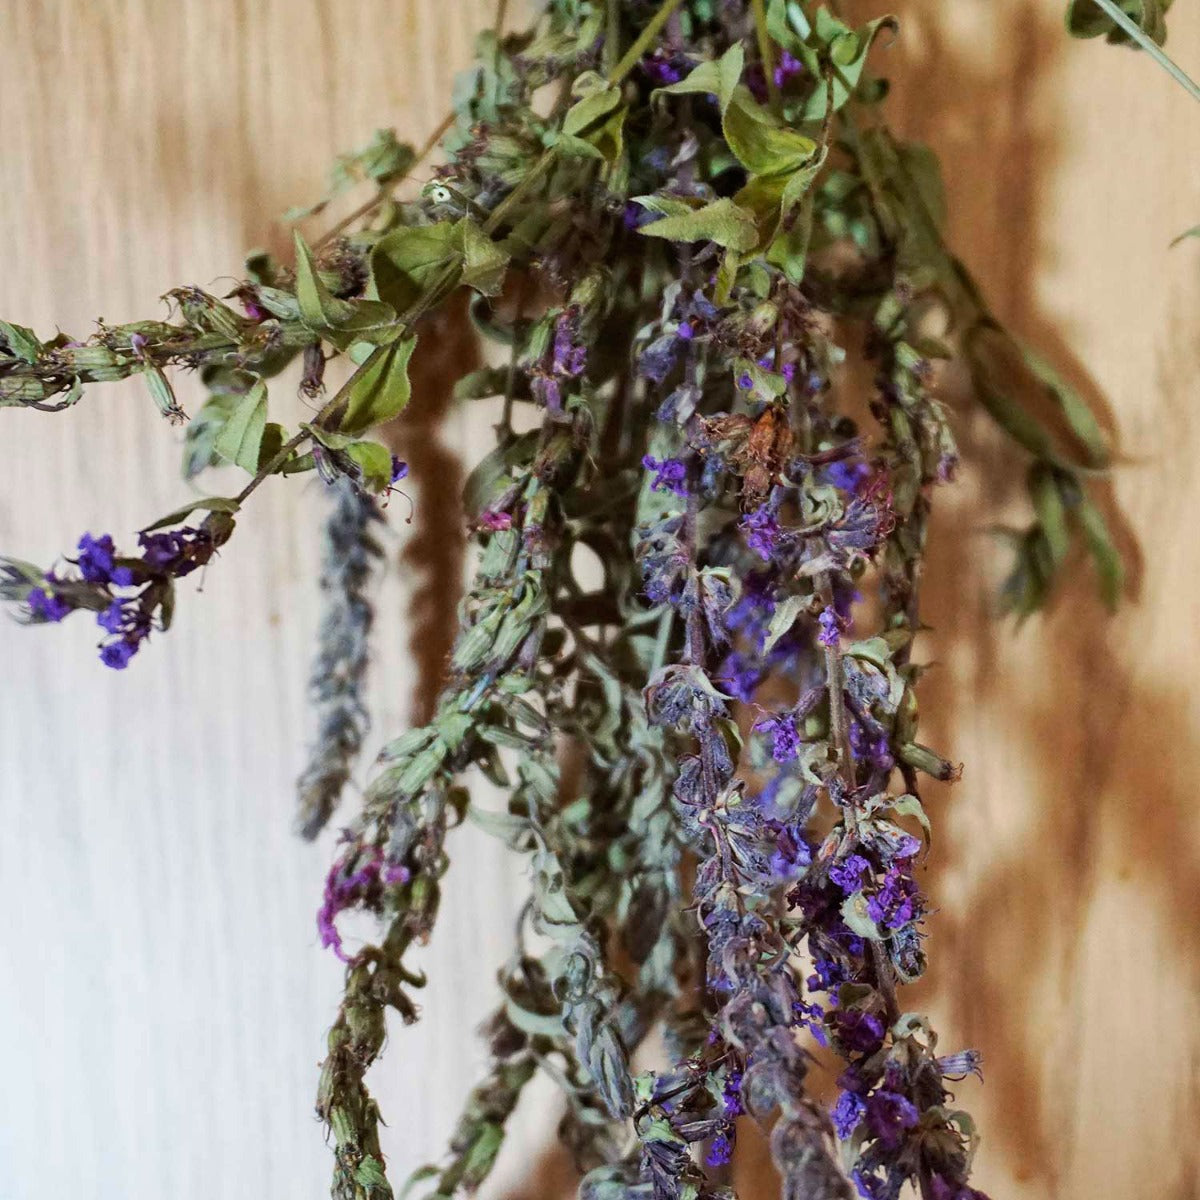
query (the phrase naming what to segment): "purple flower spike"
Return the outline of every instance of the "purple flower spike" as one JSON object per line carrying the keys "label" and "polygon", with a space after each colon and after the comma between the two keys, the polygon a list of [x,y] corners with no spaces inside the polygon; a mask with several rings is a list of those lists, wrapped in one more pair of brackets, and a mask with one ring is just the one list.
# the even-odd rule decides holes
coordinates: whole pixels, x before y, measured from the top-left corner
{"label": "purple flower spike", "polygon": [[391,482],[394,484],[406,478],[409,473],[409,467],[408,463],[402,460],[397,456],[393,455],[391,461]]}

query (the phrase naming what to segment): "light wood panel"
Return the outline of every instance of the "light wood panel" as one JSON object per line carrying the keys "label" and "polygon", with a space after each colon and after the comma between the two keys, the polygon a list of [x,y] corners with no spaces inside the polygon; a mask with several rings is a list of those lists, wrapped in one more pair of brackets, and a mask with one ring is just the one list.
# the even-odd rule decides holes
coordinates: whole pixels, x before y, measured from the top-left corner
{"label": "light wood panel", "polygon": [[[1019,466],[970,410],[959,417],[971,467],[937,523],[929,579],[929,727],[968,769],[963,784],[933,801],[939,833],[929,885],[943,906],[931,926],[932,977],[923,990],[950,1048],[972,1043],[985,1051],[987,1084],[962,1087],[985,1132],[978,1182],[998,1197],[1182,1199],[1200,1194],[1200,923],[1200,839],[1192,783],[1200,767],[1198,579],[1200,307],[1200,243],[1167,250],[1169,237],[1200,219],[1200,110],[1139,57],[1062,37],[1057,2],[900,3],[905,37],[892,51],[901,131],[931,141],[946,160],[955,244],[977,268],[1001,314],[1108,404],[1128,458],[1115,491],[1144,558],[1139,602],[1107,622],[1083,582],[1070,586],[1053,614],[1015,634],[988,611],[1000,557],[983,530],[1009,507]],[[317,946],[312,921],[331,841],[309,848],[290,837],[291,782],[302,761],[320,498],[310,483],[270,485],[198,593],[184,589],[177,626],[120,676],[100,668],[85,627],[30,632],[0,622],[0,898],[7,921],[0,998],[7,1084],[0,1098],[0,1198],[196,1199],[324,1196],[328,1163],[310,1100],[341,971]],[[46,329],[154,314],[167,287],[235,274],[247,246],[284,244],[277,213],[317,193],[331,157],[389,123],[418,139],[441,117],[451,71],[468,60],[472,35],[491,16],[484,0],[207,0],[0,0],[5,69],[0,74],[0,314]],[[181,498],[172,436],[135,386],[95,390],[68,415],[0,413],[0,549],[46,561],[86,529],[125,535]],[[443,925],[429,954],[428,1019],[397,1035],[377,1079],[398,1170],[440,1146],[481,1058],[464,1032],[486,1012],[523,880],[492,844],[461,832]],[[452,532],[457,450],[477,454],[488,432],[445,407],[432,375],[406,438],[414,469],[415,525],[395,520],[380,617],[376,744],[426,703],[458,577]],[[546,1195],[561,1178],[534,1110],[507,1151],[495,1194]],[[1171,45],[1200,68],[1200,16],[1177,5]]]}

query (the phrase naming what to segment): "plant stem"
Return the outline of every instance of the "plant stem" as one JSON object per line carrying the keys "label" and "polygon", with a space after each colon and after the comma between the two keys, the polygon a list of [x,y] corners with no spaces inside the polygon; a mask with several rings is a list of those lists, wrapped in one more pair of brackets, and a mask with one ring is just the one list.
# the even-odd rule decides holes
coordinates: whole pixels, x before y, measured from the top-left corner
{"label": "plant stem", "polygon": [[1119,6],[1114,0],[1093,0],[1109,17],[1122,30],[1163,69],[1195,99],[1200,101],[1200,86],[1187,75],[1162,48],[1147,35]]}
{"label": "plant stem", "polygon": [[768,93],[770,109],[778,114],[781,101],[779,89],[775,79],[775,66],[772,42],[767,26],[766,13],[764,0],[751,0],[758,47]]}
{"label": "plant stem", "polygon": [[681,6],[683,0],[665,0],[617,65],[607,76],[608,82],[615,85],[623,80],[650,47],[675,10]]}
{"label": "plant stem", "polygon": [[620,0],[606,0],[606,27],[603,51],[603,64],[606,75],[611,75],[618,59],[620,36]]}
{"label": "plant stem", "polygon": [[409,171],[405,176],[374,196],[338,222],[323,234],[313,245],[314,253],[326,245],[352,224],[373,212],[390,196],[395,187],[411,178],[413,170],[427,158],[453,124],[456,115],[452,112],[446,115],[418,150]]}

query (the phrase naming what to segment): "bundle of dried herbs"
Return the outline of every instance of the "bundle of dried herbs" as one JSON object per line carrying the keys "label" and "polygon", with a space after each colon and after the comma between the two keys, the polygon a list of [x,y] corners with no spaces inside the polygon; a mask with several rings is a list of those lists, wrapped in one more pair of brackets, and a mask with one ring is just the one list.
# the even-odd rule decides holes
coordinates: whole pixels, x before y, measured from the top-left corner
{"label": "bundle of dried herbs", "polygon": [[[417,1018],[409,949],[431,935],[459,821],[470,817],[527,859],[532,885],[518,946],[499,974],[505,999],[486,1029],[492,1064],[468,1102],[445,1161],[412,1177],[419,1195],[449,1197],[488,1175],[523,1087],[540,1070],[557,1080],[567,1103],[561,1132],[579,1163],[588,1200],[724,1196],[740,1117],[763,1125],[788,1199],[893,1198],[909,1183],[927,1200],[967,1200],[976,1127],[954,1101],[954,1083],[980,1068],[971,1050],[942,1056],[927,1018],[905,1008],[902,988],[926,970],[920,870],[930,839],[920,779],[955,780],[960,768],[918,740],[920,587],[930,505],[959,462],[949,418],[934,394],[942,360],[965,362],[980,404],[1029,456],[1030,524],[1017,533],[1004,603],[1022,617],[1040,608],[1078,538],[1110,603],[1122,592],[1122,566],[1089,488],[1110,450],[1088,406],[1004,329],[943,239],[944,200],[935,156],[888,131],[877,47],[897,32],[889,16],[853,29],[827,7],[798,0],[553,0],[528,32],[487,31],[438,137],[446,159],[416,196],[402,186],[425,157],[387,132],[339,162],[330,194],[369,182],[370,200],[311,247],[297,234],[294,263],[254,256],[244,281],[223,299],[191,286],[169,293],[174,319],[105,327],[83,341],[0,322],[0,403],[57,411],[79,402],[87,385],[140,374],[167,419],[183,420],[169,372],[198,370],[211,395],[187,426],[184,476],[233,462],[250,476],[236,496],[197,499],[138,533],[136,552],[89,534],[50,571],[5,559],[0,591],[33,624],[93,613],[106,665],[123,669],[173,617],[176,581],[211,562],[267,479],[316,471],[331,491],[322,581],[326,604],[313,683],[319,738],[300,784],[302,832],[313,837],[333,813],[362,741],[379,502],[408,470],[368,433],[402,414],[411,394],[407,367],[428,315],[462,292],[493,363],[458,380],[458,401],[504,397],[495,445],[466,485],[475,569],[434,719],[388,743],[337,851],[317,920],[323,942],[347,962],[344,998],[330,1034],[316,1102],[335,1151],[333,1195],[343,1200],[391,1198],[367,1074],[384,1046],[386,1011]],[[1068,15],[1074,33],[1160,42],[1164,3],[1079,0]],[[295,363],[306,397],[323,396],[326,362],[342,356],[354,368],[311,420],[291,430],[270,419],[270,388]],[[345,946],[337,922],[350,909],[376,914],[381,934],[368,946]],[[839,1092],[830,1112],[810,1094],[805,1077],[816,1059],[837,1063]],[[635,1075],[629,1059],[653,1030],[663,1031],[671,1064]],[[509,794],[502,813],[475,806],[465,787],[475,770]],[[1057,419],[1054,432],[1012,386],[1016,362]]]}

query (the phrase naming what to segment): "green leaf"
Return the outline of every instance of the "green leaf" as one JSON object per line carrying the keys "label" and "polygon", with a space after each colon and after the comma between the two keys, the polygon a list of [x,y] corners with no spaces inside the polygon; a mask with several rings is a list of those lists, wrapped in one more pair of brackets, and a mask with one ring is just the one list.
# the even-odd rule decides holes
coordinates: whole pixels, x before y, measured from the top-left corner
{"label": "green leaf", "polygon": [[41,351],[41,343],[31,329],[0,320],[0,338],[7,346],[12,355],[28,363],[34,363]]}
{"label": "green leaf", "polygon": [[239,396],[232,394],[219,394],[211,397],[199,410],[188,425],[185,435],[182,472],[184,479],[189,480],[220,460],[216,447],[216,440],[238,404]]}
{"label": "green leaf", "polygon": [[274,422],[267,422],[264,429],[260,445],[258,470],[262,470],[282,449],[287,439],[286,429],[281,424]]}
{"label": "green leaf", "polygon": [[1031,468],[1028,483],[1029,494],[1054,567],[1061,566],[1069,551],[1070,545],[1067,510],[1056,469],[1040,462]]}
{"label": "green leaf", "polygon": [[907,793],[897,798],[888,806],[894,813],[904,816],[912,816],[917,820],[922,829],[927,849],[932,842],[932,830],[930,822],[920,799],[913,794]]}
{"label": "green leaf", "polygon": [[[862,77],[869,53],[877,37],[885,30],[894,31],[897,27],[896,19],[888,14],[870,21],[857,30],[852,30],[823,8],[817,11],[815,25],[800,55],[808,68],[818,78],[822,77],[824,59],[832,70],[832,98],[834,112],[840,110],[852,96]],[[824,119],[828,102],[827,89],[819,85],[814,90],[801,114],[801,120],[814,121]]]}
{"label": "green leaf", "polygon": [[403,410],[410,399],[411,387],[408,375],[408,366],[416,344],[416,336],[409,336],[376,348],[343,387],[338,397],[340,404],[335,410],[336,416],[327,426],[346,434],[354,434],[391,420]]}
{"label": "green leaf", "polygon": [[1185,231],[1174,238],[1169,244],[1169,249],[1177,245],[1190,238],[1200,238],[1200,225],[1196,225]]}
{"label": "green leaf", "polygon": [[1125,584],[1125,567],[1119,551],[1114,543],[1102,512],[1085,496],[1081,496],[1072,513],[1080,527],[1097,572],[1101,597],[1108,608],[1113,611],[1118,607]]}
{"label": "green leaf", "polygon": [[197,497],[182,506],[139,531],[140,532],[150,532],[179,524],[185,520],[191,513],[199,509],[211,512],[218,512],[232,514],[240,510],[240,502],[233,498],[217,497]]}
{"label": "green leaf", "polygon": [[351,441],[342,450],[359,468],[361,485],[369,491],[376,493],[385,493],[391,484],[392,474],[392,457],[390,451],[380,443],[368,440]]}
{"label": "green leaf", "polygon": [[[757,225],[752,214],[726,197],[684,214],[666,217],[641,227],[638,232],[645,236],[683,242],[710,241],[724,248],[745,252],[754,248],[758,240]],[[636,198],[641,202],[646,198]]]}
{"label": "green leaf", "polygon": [[718,98],[725,137],[733,153],[748,170],[757,175],[785,174],[798,168],[816,153],[817,145],[812,139],[782,125],[778,118],[757,103],[748,89],[739,83],[744,67],[744,52],[740,44],[735,44],[718,60],[700,64],[684,80],[656,90],[655,94],[711,94]]}
{"label": "green leaf", "polygon": [[768,654],[782,637],[788,633],[801,613],[807,609],[810,598],[798,595],[790,595],[777,605],[768,626],[767,634],[762,650],[763,655]]}
{"label": "green leaf", "polygon": [[296,297],[304,323],[313,330],[322,331],[339,325],[349,320],[354,315],[354,305],[334,297],[321,279],[316,269],[311,252],[301,234],[297,230],[294,234],[296,265]]}
{"label": "green leaf", "polygon": [[218,454],[253,474],[258,470],[261,444],[266,423],[267,411],[267,386],[261,379],[240,399],[216,438],[214,448]]}
{"label": "green leaf", "polygon": [[462,283],[487,296],[494,296],[500,291],[511,256],[468,218],[463,218],[457,224],[462,250]]}
{"label": "green leaf", "polygon": [[580,136],[597,124],[615,110],[621,103],[621,89],[610,84],[595,72],[585,72],[576,79],[571,92],[579,97],[565,115],[562,127],[564,133],[571,136]]}
{"label": "green leaf", "polygon": [[748,89],[739,86],[735,90],[723,114],[723,129],[731,150],[746,169],[754,174],[767,176],[785,174],[798,170],[817,154],[817,144],[811,138],[783,126],[775,116],[756,102]]}
{"label": "green leaf", "polygon": [[[1107,441],[1088,404],[1043,359],[1019,343],[990,318],[979,319],[964,337],[963,347],[976,394],[994,420],[1014,441],[1042,460],[1068,469],[1074,465],[1102,471],[1110,464],[1110,453]],[[1042,388],[1041,399],[1049,402],[1050,412],[1062,416],[1076,445],[1070,445],[1019,400],[1011,383],[1023,367],[1032,373]]]}
{"label": "green leaf", "polygon": [[673,84],[656,89],[651,95],[705,94],[717,96],[722,114],[728,106],[744,69],[744,49],[740,43],[735,42],[720,59],[705,62],[698,65],[683,79]]}
{"label": "green leaf", "polygon": [[375,294],[400,313],[407,311],[433,282],[461,262],[461,234],[457,232],[455,223],[442,222],[426,226],[401,226],[379,239],[372,252],[372,277]]}

